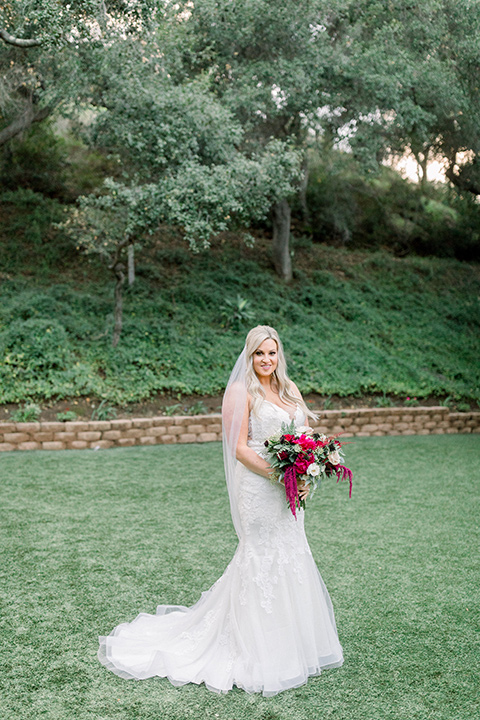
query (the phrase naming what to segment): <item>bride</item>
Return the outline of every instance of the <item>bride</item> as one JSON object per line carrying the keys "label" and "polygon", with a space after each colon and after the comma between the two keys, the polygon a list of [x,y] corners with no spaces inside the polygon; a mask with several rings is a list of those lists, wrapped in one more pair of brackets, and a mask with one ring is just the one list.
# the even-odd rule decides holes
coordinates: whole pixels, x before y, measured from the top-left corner
{"label": "bride", "polygon": [[[123,678],[167,677],[173,685],[204,682],[208,689],[225,693],[235,685],[250,693],[259,692],[268,697],[306,683],[309,676],[320,674],[322,669],[342,666],[343,659],[330,598],[312,556],[304,531],[304,510],[299,510],[296,520],[286,503],[284,488],[270,480],[271,469],[264,457],[264,440],[281,428],[282,423],[294,420],[297,426],[304,425],[308,416],[315,417],[307,408],[295,384],[288,378],[282,345],[276,331],[268,326],[257,326],[248,333],[245,346],[234,367],[224,397],[222,411],[224,460],[232,517],[239,541],[234,557],[219,580],[191,607],[159,605],[155,615],[141,613],[132,622],[119,625],[110,635],[100,638],[99,660],[109,669]],[[309,487],[299,486],[300,497],[306,497]]]}

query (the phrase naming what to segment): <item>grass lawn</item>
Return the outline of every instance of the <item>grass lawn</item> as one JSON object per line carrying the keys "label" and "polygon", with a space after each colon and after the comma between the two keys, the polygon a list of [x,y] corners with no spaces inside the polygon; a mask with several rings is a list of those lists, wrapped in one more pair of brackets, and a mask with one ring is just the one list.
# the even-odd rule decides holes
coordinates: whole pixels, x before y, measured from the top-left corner
{"label": "grass lawn", "polygon": [[200,686],[172,687],[167,680],[125,681],[108,672],[96,661],[97,637],[142,611],[154,613],[157,603],[191,604],[218,578],[230,560],[236,545],[224,484],[220,444],[86,451],[3,453],[0,457],[1,636],[0,711],[1,720],[174,720],[210,718],[228,720],[478,720],[479,630],[479,514],[480,436],[359,438],[346,449],[355,478],[353,497],[348,501],[348,484],[326,484],[308,507],[307,532],[316,561],[332,597],[346,664],[340,669],[327,671],[304,686],[269,699],[235,689],[226,695],[217,695]]}

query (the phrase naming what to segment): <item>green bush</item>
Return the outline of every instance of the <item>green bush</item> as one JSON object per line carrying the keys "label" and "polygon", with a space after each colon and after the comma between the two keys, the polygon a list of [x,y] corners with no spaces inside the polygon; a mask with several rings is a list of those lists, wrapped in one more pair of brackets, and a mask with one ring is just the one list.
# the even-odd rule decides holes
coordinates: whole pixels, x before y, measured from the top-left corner
{"label": "green bush", "polygon": [[103,399],[97,408],[94,408],[91,414],[91,420],[95,420],[102,421],[113,419],[117,417],[117,412],[115,408],[107,405],[107,400]]}
{"label": "green bush", "polygon": [[75,250],[71,241],[56,230],[55,226],[63,217],[63,207],[56,199],[52,199],[30,189],[19,189],[0,193],[0,211],[2,215],[2,222],[0,226],[0,246],[2,250],[1,265],[6,272],[24,271],[30,264],[48,271],[52,265],[72,258]]}
{"label": "green bush", "polygon": [[11,415],[11,420],[15,422],[35,422],[39,419],[41,412],[41,407],[36,404],[31,403],[27,404],[20,408]]}
{"label": "green bush", "polygon": [[52,197],[62,197],[64,186],[67,155],[64,143],[60,137],[54,133],[51,122],[45,121],[33,125],[20,137],[15,138],[2,148],[0,152],[0,185],[7,190],[14,191],[21,188]]}
{"label": "green bush", "polygon": [[69,336],[62,324],[58,320],[42,318],[31,318],[24,321],[18,319],[0,330],[0,402],[18,402],[31,397],[46,398],[71,396],[98,392],[99,388],[88,366],[78,361]]}
{"label": "green bush", "polygon": [[326,162],[315,154],[311,155],[309,166],[309,177],[306,195],[306,199],[308,211],[308,227],[315,241],[343,245],[350,242],[358,221],[357,194],[362,184],[362,180],[356,171],[355,166],[350,163],[344,155],[335,153],[328,157]]}
{"label": "green bush", "polygon": [[87,146],[71,132],[61,135],[56,132],[53,123],[48,120],[33,126],[20,136],[12,140],[0,150],[0,188],[14,192],[20,189],[29,190],[35,193],[64,202],[71,202],[79,196],[96,190],[103,183],[105,176],[114,176],[118,171],[118,163],[98,151]]}
{"label": "green bush", "polygon": [[0,334],[0,347],[5,365],[14,365],[27,381],[39,373],[68,368],[75,359],[71,351],[69,339],[64,327],[57,320],[39,319],[31,318],[25,321],[19,320],[15,321]]}
{"label": "green bush", "polygon": [[250,301],[239,294],[233,299],[226,298],[223,305],[220,308],[224,326],[238,330],[248,322],[252,320],[254,316]]}
{"label": "green bush", "polygon": [[56,413],[56,417],[57,421],[61,422],[74,421],[78,419],[78,416],[76,412],[67,409],[63,412]]}
{"label": "green bush", "polygon": [[[385,167],[375,176],[367,177],[348,155],[333,151],[322,156],[312,153],[309,168],[309,178],[306,196],[309,217],[306,227],[315,241],[338,245],[349,244],[353,247],[372,248],[388,247],[399,255],[414,254],[456,258],[469,261],[480,260],[480,208],[474,196],[468,193],[461,195],[447,186],[430,184],[425,187],[402,178],[392,170]],[[295,207],[297,217],[302,218],[301,208]]]}

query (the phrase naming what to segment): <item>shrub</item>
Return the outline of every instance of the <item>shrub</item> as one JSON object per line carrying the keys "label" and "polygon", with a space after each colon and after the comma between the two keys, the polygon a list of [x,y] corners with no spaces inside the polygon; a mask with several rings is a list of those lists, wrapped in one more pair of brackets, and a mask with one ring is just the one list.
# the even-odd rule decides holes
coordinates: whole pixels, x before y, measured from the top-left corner
{"label": "shrub", "polygon": [[32,404],[26,404],[21,408],[20,408],[11,415],[11,420],[15,422],[35,422],[39,419],[41,412],[41,408],[36,404],[30,403]]}
{"label": "shrub", "polygon": [[199,400],[201,401],[197,401],[189,408],[188,413],[190,415],[198,415],[207,414],[208,410],[203,401]]}
{"label": "shrub", "polygon": [[[0,205],[2,216],[2,222],[0,228],[0,242],[4,249],[2,263],[6,271],[22,270],[31,263],[38,267],[49,268],[73,252],[74,247],[70,240],[56,230],[55,226],[63,217],[63,207],[56,199],[52,199],[30,189],[18,189],[0,194]],[[23,252],[18,252],[20,246]]]}
{"label": "shrub", "polygon": [[17,372],[25,379],[36,376],[40,372],[45,373],[54,370],[65,369],[75,361],[70,346],[69,339],[64,327],[55,319],[31,318],[24,321],[19,320],[12,322],[0,335],[0,355],[7,366],[15,367]]}
{"label": "shrub", "polygon": [[93,409],[91,416],[91,420],[95,420],[102,421],[113,419],[117,417],[117,412],[115,408],[106,404],[108,400],[104,399],[100,403],[98,407]]}
{"label": "shrub", "polygon": [[167,416],[173,416],[177,414],[178,414],[182,407],[180,403],[179,403],[174,404],[169,406],[165,406],[163,409],[163,414]]}
{"label": "shrub", "polygon": [[66,151],[64,141],[53,133],[52,125],[48,121],[32,125],[21,137],[14,138],[0,153],[0,184],[10,190],[24,188],[53,197],[62,196],[65,177]]}
{"label": "shrub", "polygon": [[224,303],[220,308],[224,326],[238,331],[247,321],[251,321],[254,317],[254,313],[249,300],[238,294],[235,299],[226,299]]}
{"label": "shrub", "polygon": [[[338,245],[349,243],[354,247],[389,248],[399,255],[414,254],[456,258],[469,261],[480,260],[480,206],[472,193],[460,194],[448,186],[429,184],[423,187],[403,178],[391,169],[384,167],[374,176],[365,175],[348,154],[333,152],[322,155],[311,153],[309,168],[309,178],[306,196],[309,218],[306,226],[315,241]],[[300,209],[297,205],[294,209],[298,218],[303,218]]]}
{"label": "shrub", "polygon": [[67,409],[63,412],[60,412],[56,414],[56,419],[60,422],[73,421],[77,420],[78,416],[76,412]]}

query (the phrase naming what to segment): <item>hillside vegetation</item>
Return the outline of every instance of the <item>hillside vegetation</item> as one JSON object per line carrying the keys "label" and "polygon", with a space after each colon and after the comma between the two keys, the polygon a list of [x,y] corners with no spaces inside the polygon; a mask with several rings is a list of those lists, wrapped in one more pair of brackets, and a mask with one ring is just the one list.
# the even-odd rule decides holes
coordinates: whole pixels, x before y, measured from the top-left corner
{"label": "hillside vegetation", "polygon": [[250,326],[267,323],[277,328],[284,340],[290,371],[304,393],[347,396],[378,394],[392,397],[441,398],[462,403],[477,403],[480,397],[479,377],[480,267],[450,259],[409,257],[397,258],[386,252],[351,251],[297,239],[294,246],[295,277],[291,284],[282,284],[271,269],[268,239],[259,235],[254,246],[247,248],[238,237],[225,235],[208,252],[194,255],[178,240],[159,241],[149,253],[138,257],[136,283],[125,292],[123,332],[117,349],[111,347],[113,287],[107,270],[68,248],[50,258],[46,244],[24,247],[23,271],[3,272],[0,290],[0,403],[46,402],[64,398],[95,397],[122,406],[161,394],[214,395],[221,393]]}

